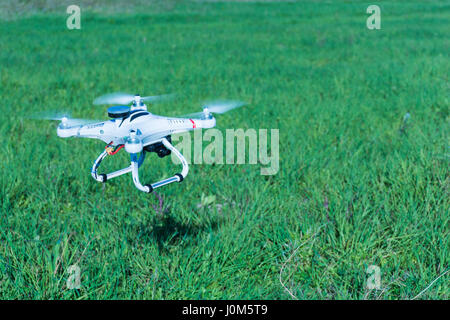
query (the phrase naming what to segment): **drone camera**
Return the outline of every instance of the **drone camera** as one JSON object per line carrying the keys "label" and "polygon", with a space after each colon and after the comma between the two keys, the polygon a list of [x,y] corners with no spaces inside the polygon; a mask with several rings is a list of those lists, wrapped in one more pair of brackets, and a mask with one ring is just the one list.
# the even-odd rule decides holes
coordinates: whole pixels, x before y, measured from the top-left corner
{"label": "drone camera", "polygon": [[[171,151],[165,147],[163,143],[161,142],[157,142],[159,143],[152,144],[145,147],[144,148],[145,151],[148,152],[155,152],[158,156],[158,157],[162,158],[171,154]],[[170,143],[171,141],[171,136],[167,136],[165,137]]]}

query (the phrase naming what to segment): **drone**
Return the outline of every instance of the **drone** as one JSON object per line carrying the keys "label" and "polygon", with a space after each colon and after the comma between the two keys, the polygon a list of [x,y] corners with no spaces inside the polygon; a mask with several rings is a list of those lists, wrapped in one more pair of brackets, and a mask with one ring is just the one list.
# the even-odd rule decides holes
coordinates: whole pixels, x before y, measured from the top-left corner
{"label": "drone", "polygon": [[[176,182],[182,182],[187,176],[189,169],[188,163],[184,157],[171,143],[171,135],[202,128],[213,128],[216,124],[216,120],[213,114],[221,114],[246,104],[239,101],[219,101],[205,104],[202,111],[177,118],[161,116],[150,113],[145,102],[153,103],[165,100],[174,95],[166,95],[142,97],[138,94],[130,94],[118,92],[101,96],[94,100],[94,104],[101,105],[114,105],[107,109],[109,120],[101,121],[71,118],[67,116],[54,116],[40,117],[41,119],[54,120],[60,121],[57,130],[57,135],[62,138],[74,137],[98,139],[106,143],[106,147],[93,164],[91,174],[96,181],[104,183],[111,179],[131,172],[134,184],[140,191],[151,193],[157,188]],[[141,184],[139,177],[139,170],[145,159],[145,154],[153,151],[161,158],[173,153],[181,162],[183,170],[171,177],[151,184]],[[122,149],[130,154],[130,166],[110,173],[98,173],[99,166],[106,157],[114,155]]]}

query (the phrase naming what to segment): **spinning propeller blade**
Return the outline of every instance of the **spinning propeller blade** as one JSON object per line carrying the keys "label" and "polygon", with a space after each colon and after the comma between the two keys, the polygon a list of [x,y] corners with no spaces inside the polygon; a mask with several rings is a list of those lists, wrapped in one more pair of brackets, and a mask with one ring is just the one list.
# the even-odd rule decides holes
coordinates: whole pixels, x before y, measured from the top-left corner
{"label": "spinning propeller blade", "polygon": [[187,117],[196,118],[201,116],[205,114],[205,112],[221,114],[225,113],[236,108],[244,106],[246,104],[245,102],[237,101],[229,101],[222,100],[218,101],[212,102],[207,103],[202,107],[204,111],[200,112],[193,113],[181,116],[182,117]]}
{"label": "spinning propeller blade", "polygon": [[60,121],[67,125],[68,126],[76,126],[94,123],[102,122],[102,120],[85,119],[71,118],[69,114],[68,113],[56,112],[45,112],[47,113],[42,113],[31,117],[32,119],[47,120]]}
{"label": "spinning propeller blade", "polygon": [[[96,105],[104,104],[125,105],[129,104],[135,100],[135,95],[127,93],[116,92],[116,93],[107,94],[99,97],[95,99],[93,103]],[[148,96],[139,98],[143,101],[153,102],[152,103],[164,101],[173,98],[175,94],[164,94],[166,95]]]}

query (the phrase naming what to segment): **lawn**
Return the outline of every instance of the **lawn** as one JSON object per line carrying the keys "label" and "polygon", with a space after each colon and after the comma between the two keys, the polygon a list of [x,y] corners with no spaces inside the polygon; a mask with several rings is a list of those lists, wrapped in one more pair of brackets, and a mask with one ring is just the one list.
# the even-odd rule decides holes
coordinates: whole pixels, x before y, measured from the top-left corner
{"label": "lawn", "polygon": [[[121,13],[120,2],[114,8],[81,6],[81,30],[67,30],[65,9],[47,8],[42,0],[42,7],[23,6],[27,12],[2,8],[0,24],[0,134],[3,139],[0,155],[0,299],[413,299],[446,299],[450,298],[449,265],[449,51],[450,3],[443,1],[381,1],[381,30],[366,29],[367,7],[375,3],[339,1],[263,2],[178,2],[155,6],[138,3]],[[186,179],[148,194],[136,190],[129,175],[100,184],[89,175],[92,163],[105,146],[98,140],[57,138],[55,122],[27,119],[29,114],[46,110],[69,110],[75,117],[107,119],[106,108],[91,104],[98,95],[120,91],[150,95],[177,92],[176,101],[151,105],[153,113],[172,116],[200,110],[201,101],[217,98],[239,99],[248,102],[248,106],[217,117],[218,128],[279,129],[280,170],[274,175],[260,175],[261,165],[193,164]],[[170,159],[151,155],[143,167],[143,180],[154,181],[172,175],[176,169]],[[104,161],[107,169],[124,167],[128,162],[127,153],[123,151]],[[373,290],[367,287],[370,265],[379,267],[381,284]],[[76,273],[73,266],[79,267],[80,289],[71,289],[67,285]]]}

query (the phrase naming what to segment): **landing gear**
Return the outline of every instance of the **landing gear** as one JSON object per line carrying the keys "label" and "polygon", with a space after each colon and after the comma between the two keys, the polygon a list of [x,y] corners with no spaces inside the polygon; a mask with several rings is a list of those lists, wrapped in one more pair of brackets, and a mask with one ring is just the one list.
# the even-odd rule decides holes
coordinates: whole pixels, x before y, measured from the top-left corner
{"label": "landing gear", "polygon": [[[150,193],[155,189],[174,182],[181,182],[187,176],[189,168],[186,159],[171,143],[170,135],[166,138],[162,138],[160,142],[144,147],[139,157],[134,153],[130,154],[131,162],[130,166],[120,170],[107,174],[98,174],[97,171],[102,161],[108,154],[106,150],[101,153],[94,163],[91,172],[92,177],[99,182],[105,182],[110,179],[130,172],[132,173],[132,178],[135,185],[138,189],[144,192]],[[156,152],[161,158],[173,153],[178,157],[181,162],[183,167],[181,173],[177,173],[172,177],[159,181],[152,184],[142,185],[139,179],[138,169],[142,164],[145,159],[145,152]]]}

